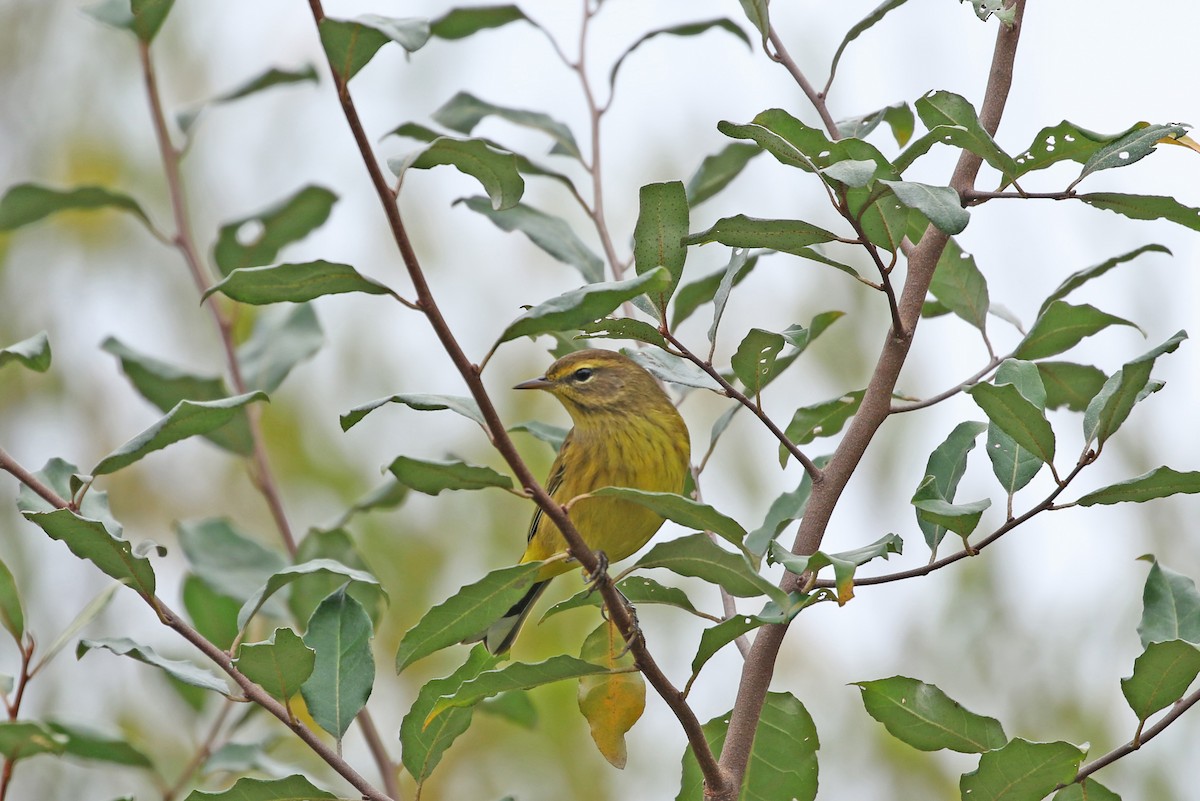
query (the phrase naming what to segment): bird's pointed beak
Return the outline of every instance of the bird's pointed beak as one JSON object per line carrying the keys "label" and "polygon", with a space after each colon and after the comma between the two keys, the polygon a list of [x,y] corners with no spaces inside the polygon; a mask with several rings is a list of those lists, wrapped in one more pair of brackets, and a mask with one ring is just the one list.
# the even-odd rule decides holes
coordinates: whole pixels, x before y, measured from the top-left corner
{"label": "bird's pointed beak", "polygon": [[540,389],[549,389],[554,383],[543,376],[538,378],[533,379],[522,382],[514,386],[513,389],[521,390]]}

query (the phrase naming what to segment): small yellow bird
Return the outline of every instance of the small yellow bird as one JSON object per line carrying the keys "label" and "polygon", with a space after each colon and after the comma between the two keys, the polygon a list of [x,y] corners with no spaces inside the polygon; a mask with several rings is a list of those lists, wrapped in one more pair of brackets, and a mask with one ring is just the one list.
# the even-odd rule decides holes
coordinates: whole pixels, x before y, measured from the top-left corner
{"label": "small yellow bird", "polygon": [[[590,349],[571,353],[552,364],[544,376],[518,384],[515,389],[543,389],[555,396],[571,415],[574,426],[564,440],[545,486],[552,498],[561,505],[599,488],[614,486],[661,492],[682,492],[690,466],[690,437],[682,417],[652,376],[632,360],[613,351]],[[643,506],[618,498],[598,497],[581,499],[570,506],[569,516],[587,545],[615,562],[630,556],[646,544],[662,525],[663,518]],[[509,650],[532,606],[553,577],[573,569],[578,564],[561,559],[543,566],[536,583],[503,617],[469,642],[482,640],[493,654]],[[566,543],[556,525],[538,509],[533,517],[521,563],[546,559],[566,551]]]}

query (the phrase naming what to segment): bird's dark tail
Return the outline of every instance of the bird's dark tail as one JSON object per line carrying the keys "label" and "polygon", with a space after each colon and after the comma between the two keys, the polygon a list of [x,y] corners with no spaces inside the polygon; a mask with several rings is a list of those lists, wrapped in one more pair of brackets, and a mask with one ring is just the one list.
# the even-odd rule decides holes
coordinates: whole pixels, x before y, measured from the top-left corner
{"label": "bird's dark tail", "polygon": [[549,584],[549,579],[533,584],[523,597],[519,600],[499,619],[482,632],[464,641],[466,643],[482,641],[490,653],[500,654],[509,650],[537,600]]}

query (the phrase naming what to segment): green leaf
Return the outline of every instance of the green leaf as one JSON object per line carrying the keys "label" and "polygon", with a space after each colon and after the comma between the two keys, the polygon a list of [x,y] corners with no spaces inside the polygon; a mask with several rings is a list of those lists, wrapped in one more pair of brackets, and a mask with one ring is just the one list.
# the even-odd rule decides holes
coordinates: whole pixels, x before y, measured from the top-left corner
{"label": "green leaf", "polygon": [[[888,124],[898,145],[902,148],[910,139],[915,129],[915,115],[907,102],[899,102],[862,116],[837,121],[837,128],[842,138],[850,138],[865,139],[882,121]],[[896,0],[889,0],[883,5],[892,5]],[[901,4],[907,0],[898,0]]]}
{"label": "green leaf", "polygon": [[814,601],[816,596],[810,596],[796,593],[788,606],[782,609],[773,601],[767,601],[761,613],[754,615],[736,614],[716,625],[705,629],[702,633],[697,652],[691,663],[691,671],[693,679],[697,676],[705,664],[721,649],[741,636],[764,625],[781,625],[789,622],[808,605]]}
{"label": "green leaf", "polygon": [[[713,318],[708,331],[708,338],[710,343],[715,343],[718,328],[724,313],[732,287],[745,277],[757,262],[757,257],[750,257],[750,251],[736,248],[732,250],[730,260],[720,275],[709,297],[713,302]],[[678,316],[680,302],[677,297],[676,312]]]}
{"label": "green leaf", "polygon": [[471,397],[414,393],[392,395],[358,406],[338,418],[343,431],[347,431],[363,419],[367,414],[389,403],[398,403],[420,411],[451,410],[477,423],[481,426],[485,426],[485,422],[477,403]]}
{"label": "green leaf", "polygon": [[25,631],[24,624],[24,612],[15,579],[6,564],[0,559],[0,623],[12,636],[17,645],[21,647]]}
{"label": "green leaf", "polygon": [[582,241],[562,218],[547,214],[527,205],[519,203],[498,211],[493,208],[489,200],[478,196],[460,201],[473,211],[482,214],[503,230],[510,232],[516,230],[524,234],[537,246],[560,262],[575,267],[587,283],[593,283],[603,280],[605,268],[604,262]]}
{"label": "green leaf", "polygon": [[1066,279],[1048,296],[1039,309],[1038,313],[1040,317],[1054,301],[1059,300],[1088,282],[1101,276],[1116,267],[1133,260],[1144,253],[1151,252],[1164,253],[1168,255],[1173,255],[1169,249],[1161,245],[1155,244],[1148,244],[1072,274]]}
{"label": "green leaf", "polygon": [[65,508],[49,512],[23,511],[24,517],[42,528],[51,538],[64,542],[77,557],[91,561],[106,574],[120,581],[124,581],[146,598],[153,596],[155,589],[155,575],[150,562],[145,558],[134,554],[131,543],[113,535],[102,521],[85,518]]}
{"label": "green leaf", "polygon": [[718,383],[709,375],[692,362],[660,350],[641,349],[627,351],[626,354],[653,375],[665,382],[686,387],[703,389],[723,393]]}
{"label": "green leaf", "polygon": [[911,501],[917,512],[918,518],[934,525],[943,527],[966,539],[978,525],[983,512],[992,505],[990,499],[964,503],[952,503],[939,496],[935,481],[928,475],[918,488]]}
{"label": "green leaf", "polygon": [[580,658],[586,662],[603,665],[609,672],[581,676],[578,683],[577,700],[579,711],[588,722],[591,736],[601,754],[614,768],[623,769],[627,763],[628,751],[625,736],[645,712],[646,684],[644,677],[636,668],[635,659],[613,621],[605,620],[586,637],[580,651]]}
{"label": "green leaf", "polygon": [[549,445],[556,453],[560,448],[568,432],[567,428],[546,424],[539,421],[529,421],[512,426],[507,430],[510,432],[524,432]]}
{"label": "green leaf", "polygon": [[69,725],[58,722],[49,722],[46,727],[56,735],[63,738],[63,753],[77,758],[125,766],[143,768],[152,768],[152,762],[146,755],[122,738],[111,737],[78,725]]}
{"label": "green leaf", "polygon": [[663,294],[672,283],[672,278],[667,268],[657,268],[633,278],[621,281],[594,283],[558,296],[529,309],[506,328],[497,341],[497,345],[524,336],[535,336],[549,332],[575,330],[611,313],[623,303],[644,293],[654,296]]}
{"label": "green leaf", "polygon": [[[298,576],[291,585],[286,604],[296,620],[307,621],[322,600],[346,582],[347,578],[374,575],[349,534],[341,528],[335,527],[329,530],[311,529],[299,543],[295,559],[297,564],[307,563],[325,565],[324,560],[330,560],[350,570],[328,569],[316,569]],[[378,625],[382,602],[387,599],[386,593],[376,581],[353,580],[346,592],[361,603],[371,617],[374,624]],[[369,496],[362,503],[387,502],[380,498],[373,499]],[[392,482],[388,482],[392,486],[399,486]]]}
{"label": "green leaf", "polygon": [[871,159],[861,160],[847,159],[835,162],[820,170],[821,174],[850,188],[864,188],[874,180],[878,165]]}
{"label": "green leaf", "polygon": [[[965,471],[968,455],[974,448],[978,437],[988,426],[984,422],[966,421],[957,425],[946,438],[930,455],[925,470],[926,479],[932,478],[937,497],[953,502],[958,485]],[[930,550],[934,552],[947,531],[945,527],[927,520],[917,511],[917,520]]]}
{"label": "green leaf", "polygon": [[653,492],[621,487],[605,487],[589,492],[594,497],[617,497],[646,508],[686,528],[713,532],[740,548],[746,535],[745,529],[736,521],[708,505],[674,493]]}
{"label": "green leaf", "polygon": [[396,656],[397,674],[417,660],[436,651],[476,635],[498,619],[517,601],[523,597],[536,580],[542,562],[530,562],[493,571],[477,582],[465,586],[450,598],[429,610],[419,622],[402,637]]}
{"label": "green leaf", "polygon": [[1079,782],[1070,784],[1057,792],[1053,797],[1052,801],[1122,801],[1118,795],[1090,777]]}
{"label": "green leaf", "polygon": [[[1083,128],[1064,120],[1056,125],[1043,128],[1034,138],[1028,149],[1016,158],[1017,171],[1012,178],[1019,178],[1027,173],[1043,169],[1065,160],[1072,160],[1083,165],[1097,150],[1136,129],[1133,129],[1112,135],[1100,134]],[[1003,189],[1009,185],[1012,179],[1006,177],[998,188]]]}
{"label": "green leaf", "polygon": [[475,679],[484,671],[493,669],[502,658],[491,654],[481,644],[472,649],[466,662],[449,676],[431,681],[422,686],[412,706],[400,724],[401,758],[404,766],[420,787],[427,780],[449,747],[469,726],[474,711],[473,707],[450,709],[439,715],[426,726],[425,722],[439,698],[457,692],[465,682]]}
{"label": "green leaf", "polygon": [[[282,554],[265,547],[238,530],[229,520],[221,518],[177,522],[176,532],[182,549],[195,575],[214,591],[241,604],[253,596],[272,575],[285,568],[287,563]],[[284,610],[279,606],[274,613],[281,614]]]}
{"label": "green leaf", "polygon": [[1038,361],[1037,367],[1046,391],[1046,409],[1055,409],[1065,407],[1073,411],[1083,412],[1093,397],[1100,391],[1106,380],[1104,373],[1094,366],[1058,361]]}
{"label": "green leaf", "polygon": [[743,10],[749,20],[760,33],[762,46],[766,49],[771,24],[769,20],[768,4],[769,0],[739,0]]}
{"label": "green leaf", "polygon": [[61,754],[65,749],[65,736],[57,733],[41,722],[4,720],[0,722],[0,755],[10,764],[22,759],[44,753]]}
{"label": "green leaf", "polygon": [[1164,219],[1184,226],[1195,231],[1200,231],[1200,208],[1187,207],[1173,197],[1110,193],[1092,193],[1075,196],[1080,200],[1094,207],[1116,212],[1132,219],[1145,220]]}
{"label": "green leaf", "polygon": [[950,187],[936,186],[913,182],[882,180],[879,182],[893,190],[897,199],[906,207],[920,211],[938,228],[947,234],[954,235],[964,230],[969,221],[970,214],[962,205],[961,199],[957,191]]}
{"label": "green leaf", "polygon": [[348,82],[370,61],[381,47],[389,41],[394,41],[411,53],[425,44],[430,34],[429,22],[419,19],[397,19],[368,14],[349,21],[326,18],[320,20],[320,38],[332,69],[338,79],[343,82]]}
{"label": "green leaf", "polygon": [[[995,476],[1010,495],[1027,485],[1040,470],[1044,463],[1041,458],[1018,444],[1016,440],[993,422],[989,422],[988,430],[987,451]],[[994,380],[995,385],[1014,385],[1023,398],[1039,409],[1044,409],[1046,393],[1037,368],[1030,362],[1007,358],[997,370]]]}
{"label": "green leaf", "polygon": [[480,182],[491,201],[493,209],[502,210],[515,206],[523,194],[525,185],[520,173],[516,156],[480,139],[458,139],[450,137],[439,137],[422,149],[401,159],[389,159],[388,166],[402,181],[407,169],[430,169],[437,166],[449,165]]}
{"label": "green leaf", "polygon": [[[862,400],[865,390],[857,390],[817,404],[797,409],[785,431],[787,438],[796,445],[804,445],[818,438],[837,434],[857,411]],[[780,445],[780,463],[785,466],[791,453]]]}
{"label": "green leaf", "polygon": [[[700,615],[684,591],[677,588],[665,586],[647,577],[634,575],[626,578],[617,583],[617,588],[633,605],[650,604],[660,604],[676,607],[695,615]],[[590,589],[584,589],[573,596],[550,607],[539,619],[543,621],[559,613],[582,607],[599,607],[603,605],[603,599],[600,594]]]}
{"label": "green leaf", "polygon": [[755,597],[766,595],[781,606],[788,606],[787,596],[780,589],[757,573],[743,554],[726,551],[717,545],[705,533],[697,533],[657,544],[639,559],[634,568],[665,568],[679,575],[699,578],[722,587],[732,595],[740,597]]}
{"label": "green leaf", "polygon": [[237,357],[246,388],[270,393],[277,389],[298,364],[314,356],[324,343],[324,335],[313,308],[306,303],[266,310],[258,316],[249,339],[237,348]]}
{"label": "green leaf", "polygon": [[305,644],[295,632],[287,628],[277,628],[268,641],[241,645],[234,663],[240,672],[262,687],[275,698],[284,701],[295,695],[314,671],[316,655],[313,649]]}
{"label": "green leaf", "polygon": [[[811,716],[800,701],[788,693],[768,692],[766,697],[756,733],[752,742],[741,798],[748,800],[764,801],[787,798],[791,801],[814,801],[817,793],[817,751],[820,745],[816,728]],[[703,778],[690,745],[684,753],[681,789],[675,801],[702,801],[704,794]],[[725,741],[730,714],[727,712],[703,724],[703,733],[715,755],[721,752]]]}
{"label": "green leaf", "polygon": [[1143,502],[1182,493],[1187,494],[1200,493],[1200,471],[1178,472],[1168,467],[1163,466],[1137,477],[1090,492],[1079,499],[1076,504],[1082,506],[1128,502]]}
{"label": "green leaf", "polygon": [[[811,494],[812,484],[811,475],[805,470],[796,489],[783,493],[772,502],[761,525],[746,536],[745,543],[747,549],[756,556],[761,556],[766,552],[769,545],[787,524],[802,517]],[[815,465],[821,470],[828,462],[829,456],[822,456],[813,460]]]}
{"label": "green leaf", "polygon": [[1027,399],[1014,384],[978,384],[966,390],[985,413],[993,424],[1010,437],[1021,447],[1047,464],[1052,464],[1055,453],[1055,436],[1042,408]]}
{"label": "green leaf", "polygon": [[1126,363],[1106,381],[1101,389],[1088,404],[1084,417],[1084,433],[1087,444],[1097,440],[1099,449],[1128,417],[1134,405],[1144,397],[1143,392],[1150,382],[1150,374],[1157,358],[1164,354],[1174,352],[1187,336],[1186,332],[1179,331],[1161,345]]}
{"label": "green leaf", "polygon": [[753,158],[761,153],[763,149],[756,145],[736,143],[731,143],[715,154],[705,157],[700,166],[687,182],[686,195],[689,206],[694,207],[716,195],[733,181]]}
{"label": "green leaf", "polygon": [[[164,413],[169,411],[181,401],[212,401],[228,398],[230,393],[223,379],[217,376],[198,376],[134,350],[111,336],[100,345],[102,349],[120,359],[122,370],[139,394]],[[242,409],[226,424],[203,435],[210,442],[235,454],[248,457],[253,451],[253,441],[246,412]]]}
{"label": "green leaf", "polygon": [[469,135],[480,122],[492,115],[511,123],[547,134],[555,143],[550,152],[581,160],[582,156],[573,134],[566,125],[544,113],[504,107],[490,103],[461,90],[432,114],[433,120],[449,129]]}
{"label": "green leaf", "polygon": [[318,260],[310,262],[237,269],[204,293],[204,299],[219,291],[234,300],[254,305],[288,302],[302,303],[322,296],[353,292],[396,297],[395,291],[362,275],[349,265]]}
{"label": "green leaf", "polygon": [[483,30],[499,28],[512,22],[523,20],[538,27],[516,5],[495,5],[458,8],[452,9],[442,16],[431,22],[431,32],[433,36],[448,40],[455,40],[467,37]]}
{"label": "green leaf", "polygon": [[209,106],[235,101],[277,86],[287,85],[306,82],[319,83],[318,75],[313,64],[309,63],[299,70],[287,70],[271,68],[234,89],[219,95],[207,101],[192,106],[176,113],[176,122],[185,135],[190,134],[197,121]]}
{"label": "green leaf", "polygon": [[456,461],[425,461],[399,455],[387,468],[401,484],[423,493],[437,496],[442,490],[480,489],[489,487],[512,488],[511,478],[488,467],[472,465]]}
{"label": "green leaf", "polygon": [[337,195],[323,187],[308,185],[285,200],[263,211],[221,226],[213,252],[214,259],[222,275],[227,276],[235,269],[263,266],[272,263],[281,249],[287,245],[302,239],[325,223],[338,199]]}
{"label": "green leaf", "polygon": [[197,632],[223,650],[229,650],[239,634],[236,621],[240,604],[238,600],[218,592],[194,574],[188,574],[184,579],[181,592],[184,608]]}
{"label": "green leaf", "polygon": [[807,256],[808,250],[807,246],[836,240],[836,235],[819,227],[800,220],[757,219],[741,215],[719,219],[710,229],[686,237],[684,241],[689,245],[716,242],[732,247],[745,248],[764,248],[796,255]]}
{"label": "green leaf", "polygon": [[308,622],[303,644],[316,652],[312,671],[300,690],[309,712],[316,723],[340,741],[358,713],[365,705],[371,693],[376,669],[370,645],[373,633],[371,620],[362,606],[342,589],[334,593],[319,605]]}
{"label": "green leaf", "polygon": [[472,706],[487,698],[506,692],[530,689],[554,682],[607,672],[607,668],[566,655],[560,655],[538,663],[514,663],[498,670],[485,671],[473,679],[463,682],[453,694],[441,696],[435,703],[424,722],[429,726],[444,711],[455,708]]}
{"label": "green leaf", "polygon": [[[58,458],[52,458],[34,475],[64,500],[77,499],[81,486],[80,470],[77,466]],[[77,511],[80,516],[101,522],[111,536],[120,540],[123,530],[121,524],[113,517],[109,505],[107,492],[91,489],[84,495]],[[18,491],[17,506],[21,512],[35,512],[54,511],[59,508],[53,505],[23,484]]]}
{"label": "green leaf", "polygon": [[47,333],[43,331],[31,337],[4,348],[0,349],[0,369],[12,362],[18,362],[27,368],[36,372],[46,372],[51,364],[51,349]]}
{"label": "green leaf", "polygon": [[1200,645],[1200,593],[1192,579],[1162,566],[1151,556],[1141,557],[1152,563],[1143,591],[1143,613],[1137,629],[1141,643],[1145,647],[1152,643],[1180,639]]}
{"label": "green leaf", "polygon": [[982,753],[1003,747],[1007,740],[999,720],[971,712],[949,697],[936,686],[902,676],[895,676],[891,678],[853,683],[861,689],[864,706],[870,716],[884,725],[890,734],[910,746],[925,751],[948,749],[963,753]]}
{"label": "green leaf", "polygon": [[111,208],[132,214],[149,227],[149,220],[139,204],[127,195],[111,191],[102,187],[88,186],[65,190],[58,190],[26,182],[9,188],[0,200],[0,232],[14,230],[41,220],[53,214],[64,211]]}
{"label": "green leaf", "polygon": [[171,677],[188,685],[229,696],[229,689],[224,679],[217,675],[190,662],[170,659],[161,656],[148,646],[140,645],[127,638],[112,638],[95,640],[86,638],[80,640],[76,649],[76,657],[81,658],[89,651],[95,649],[104,649],[118,655],[127,656],[133,659],[158,668]]}
{"label": "green leaf", "polygon": [[[883,19],[886,14],[904,4],[908,0],[885,0],[865,17],[851,27],[840,43],[832,59],[829,70],[829,75],[824,93],[827,94],[834,80],[840,60],[847,46],[867,30]],[[839,131],[844,136],[853,136],[861,138],[870,130],[860,133],[856,130],[844,131],[839,123]],[[909,114],[911,119],[911,110]]]}
{"label": "green leaf", "polygon": [[660,266],[665,267],[671,278],[664,287],[653,293],[647,293],[658,309],[660,317],[664,317],[667,303],[679,282],[687,255],[687,248],[683,241],[688,234],[689,220],[689,208],[683,184],[677,181],[644,185],[639,192],[639,213],[634,232],[634,257],[636,269],[640,276]]}
{"label": "green leaf", "polygon": [[933,129],[939,126],[953,126],[965,129],[965,136],[953,143],[983,158],[987,163],[1006,177],[1016,175],[1017,167],[1012,158],[1002,151],[983,127],[974,108],[962,96],[943,90],[929,93],[916,101],[915,106],[917,113],[928,128]]}
{"label": "green leaf", "polygon": [[757,396],[773,372],[777,357],[784,347],[784,339],[780,334],[756,328],[752,328],[745,336],[731,359],[731,366],[735,374],[745,387],[749,395]]}
{"label": "green leaf", "polygon": [[1121,680],[1122,691],[1130,707],[1142,723],[1154,713],[1169,706],[1182,698],[1200,671],[1200,646],[1182,640],[1172,640],[1150,643],[1135,661],[1132,675]]}
{"label": "green leaf", "polygon": [[322,574],[343,577],[342,585],[352,582],[358,582],[369,585],[378,585],[378,579],[363,570],[352,568],[328,558],[316,558],[305,562],[281,568],[268,578],[265,583],[250,596],[242,606],[238,616],[238,627],[243,630],[247,623],[273,594],[288,584],[313,574]]}
{"label": "green leaf", "polygon": [[1011,741],[1002,748],[984,753],[981,757],[977,770],[963,775],[960,781],[962,797],[980,801],[1040,801],[1058,786],[1072,781],[1085,754],[1080,748],[1067,742],[1036,743],[1017,738]]}
{"label": "green leaf", "polygon": [[69,643],[73,642],[76,636],[88,625],[92,622],[107,608],[117,591],[124,586],[122,582],[116,581],[110,583],[93,598],[72,620],[47,647],[39,649],[40,659],[35,668],[39,670],[46,666]]}
{"label": "green leaf", "polygon": [[1106,145],[1091,155],[1084,165],[1075,183],[1096,171],[1127,166],[1138,161],[1153,152],[1161,139],[1168,138],[1176,139],[1186,134],[1189,126],[1173,124],[1171,125],[1146,125],[1138,127],[1119,139]]}
{"label": "green leaf", "polygon": [[111,474],[138,461],[147,455],[186,438],[211,432],[235,419],[239,410],[253,401],[268,400],[264,392],[253,392],[228,398],[211,401],[180,401],[162,418],[153,425],[102,459],[91,471],[92,476]]}
{"label": "green leaf", "polygon": [[82,10],[98,21],[112,27],[131,31],[143,42],[149,44],[155,37],[173,6],[174,0],[105,0]]}
{"label": "green leaf", "polygon": [[312,785],[306,777],[296,774],[280,779],[267,779],[239,778],[229,789],[217,792],[192,791],[183,801],[302,801],[336,801],[336,796]]}
{"label": "green leaf", "polygon": [[938,261],[930,287],[931,294],[949,310],[981,331],[986,331],[987,315],[991,306],[986,279],[978,268],[972,255],[962,250],[957,241],[951,238],[947,243]]}
{"label": "green leaf", "polygon": [[660,35],[691,36],[702,34],[714,28],[724,30],[745,42],[747,46],[751,47],[750,41],[742,29],[727,18],[716,18],[699,22],[687,23],[655,29],[643,35],[625,50],[618,58],[611,69],[609,77],[610,93],[615,85],[617,74],[625,59],[635,50],[647,41]]}
{"label": "green leaf", "polygon": [[1021,342],[1014,353],[1015,358],[1032,360],[1054,355],[1066,351],[1085,338],[1113,325],[1124,325],[1140,330],[1138,326],[1130,321],[1101,311],[1090,305],[1073,306],[1061,300],[1054,300],[1042,311],[1029,332]]}
{"label": "green leaf", "polygon": [[591,339],[620,339],[644,342],[664,348],[669,346],[658,328],[642,320],[632,318],[622,317],[620,318],[605,318],[581,327],[581,336]]}
{"label": "green leaf", "polygon": [[777,542],[770,542],[770,560],[783,565],[788,572],[801,576],[810,571],[815,573],[826,567],[833,567],[837,593],[836,598],[839,605],[843,605],[854,597],[853,580],[857,567],[876,558],[887,558],[890,553],[902,553],[903,540],[897,535],[888,534],[873,543],[850,551],[832,554],[819,551],[806,555],[795,555]]}

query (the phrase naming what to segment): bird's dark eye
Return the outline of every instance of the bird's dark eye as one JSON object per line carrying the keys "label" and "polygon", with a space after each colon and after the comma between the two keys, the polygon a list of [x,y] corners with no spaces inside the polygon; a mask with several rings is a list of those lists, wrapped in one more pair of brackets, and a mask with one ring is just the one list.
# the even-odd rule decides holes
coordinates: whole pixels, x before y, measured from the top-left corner
{"label": "bird's dark eye", "polygon": [[575,381],[580,383],[588,381],[592,376],[594,371],[590,368],[585,367],[577,370],[571,375]]}

